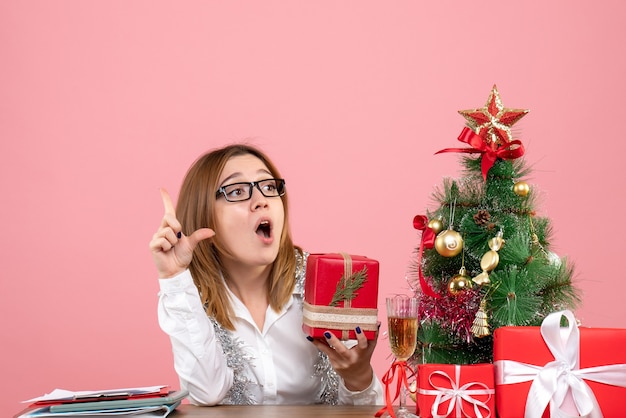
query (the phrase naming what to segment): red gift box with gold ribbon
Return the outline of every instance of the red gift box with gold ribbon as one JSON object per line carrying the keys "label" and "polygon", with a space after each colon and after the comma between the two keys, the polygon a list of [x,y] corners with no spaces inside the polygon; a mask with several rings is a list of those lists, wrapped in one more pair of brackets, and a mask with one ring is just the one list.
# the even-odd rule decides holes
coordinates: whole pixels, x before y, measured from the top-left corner
{"label": "red gift box with gold ribbon", "polygon": [[[500,327],[494,331],[494,359],[497,397],[496,404],[499,417],[518,417],[537,418],[555,416],[583,416],[593,418],[616,418],[625,416],[626,382],[626,329],[618,329],[578,327],[574,315],[569,311],[562,311],[548,315],[540,327]],[[567,318],[567,327],[561,326],[562,317]]]}
{"label": "red gift box with gold ribbon", "polygon": [[344,253],[327,253],[323,254],[310,254],[307,261],[303,315],[303,331],[314,338],[323,338],[324,331],[330,331],[343,340],[356,339],[355,327],[359,326],[367,339],[371,340],[375,339],[378,320],[377,316],[379,265],[378,261],[364,256],[352,255]]}
{"label": "red gift box with gold ribbon", "polygon": [[417,369],[417,391],[416,395],[418,412],[421,418],[443,417],[456,418],[495,417],[494,369],[492,364],[484,363],[471,365],[435,364],[418,364]]}

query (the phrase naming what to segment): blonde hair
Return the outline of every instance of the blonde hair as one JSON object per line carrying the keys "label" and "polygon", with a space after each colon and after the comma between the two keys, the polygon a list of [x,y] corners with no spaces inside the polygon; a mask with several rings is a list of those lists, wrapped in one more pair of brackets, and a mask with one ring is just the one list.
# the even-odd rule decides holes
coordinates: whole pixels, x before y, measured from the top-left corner
{"label": "blonde hair", "polygon": [[[267,156],[259,149],[246,144],[233,144],[207,153],[199,157],[189,169],[183,181],[176,210],[177,216],[182,225],[183,233],[189,235],[199,228],[207,227],[215,230],[216,224],[215,213],[216,191],[219,186],[219,179],[225,165],[232,157],[251,154],[264,163],[274,178],[281,178],[279,171]],[[227,252],[221,245],[219,236],[201,241],[196,248],[189,267],[207,314],[212,317],[226,329],[235,330],[232,319],[234,314],[228,295],[224,279],[228,279],[228,272],[223,268],[222,255]],[[291,296],[295,285],[296,259],[294,250],[302,252],[292,241],[288,219],[288,199],[286,194],[281,197],[284,209],[284,223],[277,257],[270,272],[268,283],[269,304],[273,310],[279,312]]]}

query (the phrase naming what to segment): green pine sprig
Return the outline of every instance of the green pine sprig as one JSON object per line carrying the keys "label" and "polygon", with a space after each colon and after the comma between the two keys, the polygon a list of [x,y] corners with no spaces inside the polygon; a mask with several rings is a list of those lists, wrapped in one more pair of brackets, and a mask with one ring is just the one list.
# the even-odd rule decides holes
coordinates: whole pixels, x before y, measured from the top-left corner
{"label": "green pine sprig", "polygon": [[363,269],[348,276],[344,273],[337,284],[336,290],[330,303],[330,306],[336,307],[340,302],[352,300],[357,296],[357,291],[363,286],[367,279],[367,266],[364,266]]}

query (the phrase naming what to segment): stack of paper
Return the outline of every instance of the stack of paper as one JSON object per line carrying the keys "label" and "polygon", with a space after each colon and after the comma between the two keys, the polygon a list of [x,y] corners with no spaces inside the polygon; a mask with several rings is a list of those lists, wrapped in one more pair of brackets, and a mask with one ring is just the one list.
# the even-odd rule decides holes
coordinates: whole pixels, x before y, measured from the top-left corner
{"label": "stack of paper", "polygon": [[151,387],[129,388],[94,391],[84,391],[74,392],[60,389],[56,389],[51,393],[22,402],[30,405],[24,410],[14,418],[65,417],[117,417],[129,415],[138,416],[143,418],[154,417],[163,418],[175,409],[188,394],[188,391],[169,391],[167,386],[155,386]]}

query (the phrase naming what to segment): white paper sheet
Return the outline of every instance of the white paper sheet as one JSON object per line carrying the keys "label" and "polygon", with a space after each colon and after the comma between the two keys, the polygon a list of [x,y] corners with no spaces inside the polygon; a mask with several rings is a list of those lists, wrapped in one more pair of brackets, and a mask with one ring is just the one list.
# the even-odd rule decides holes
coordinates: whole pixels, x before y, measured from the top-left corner
{"label": "white paper sheet", "polygon": [[158,393],[163,388],[167,387],[167,385],[163,385],[159,386],[140,387],[130,388],[125,388],[90,391],[75,391],[77,392],[61,389],[54,389],[52,392],[39,397],[23,401],[21,403],[30,403],[44,401],[49,401],[73,399],[97,397],[104,397],[120,395]]}

